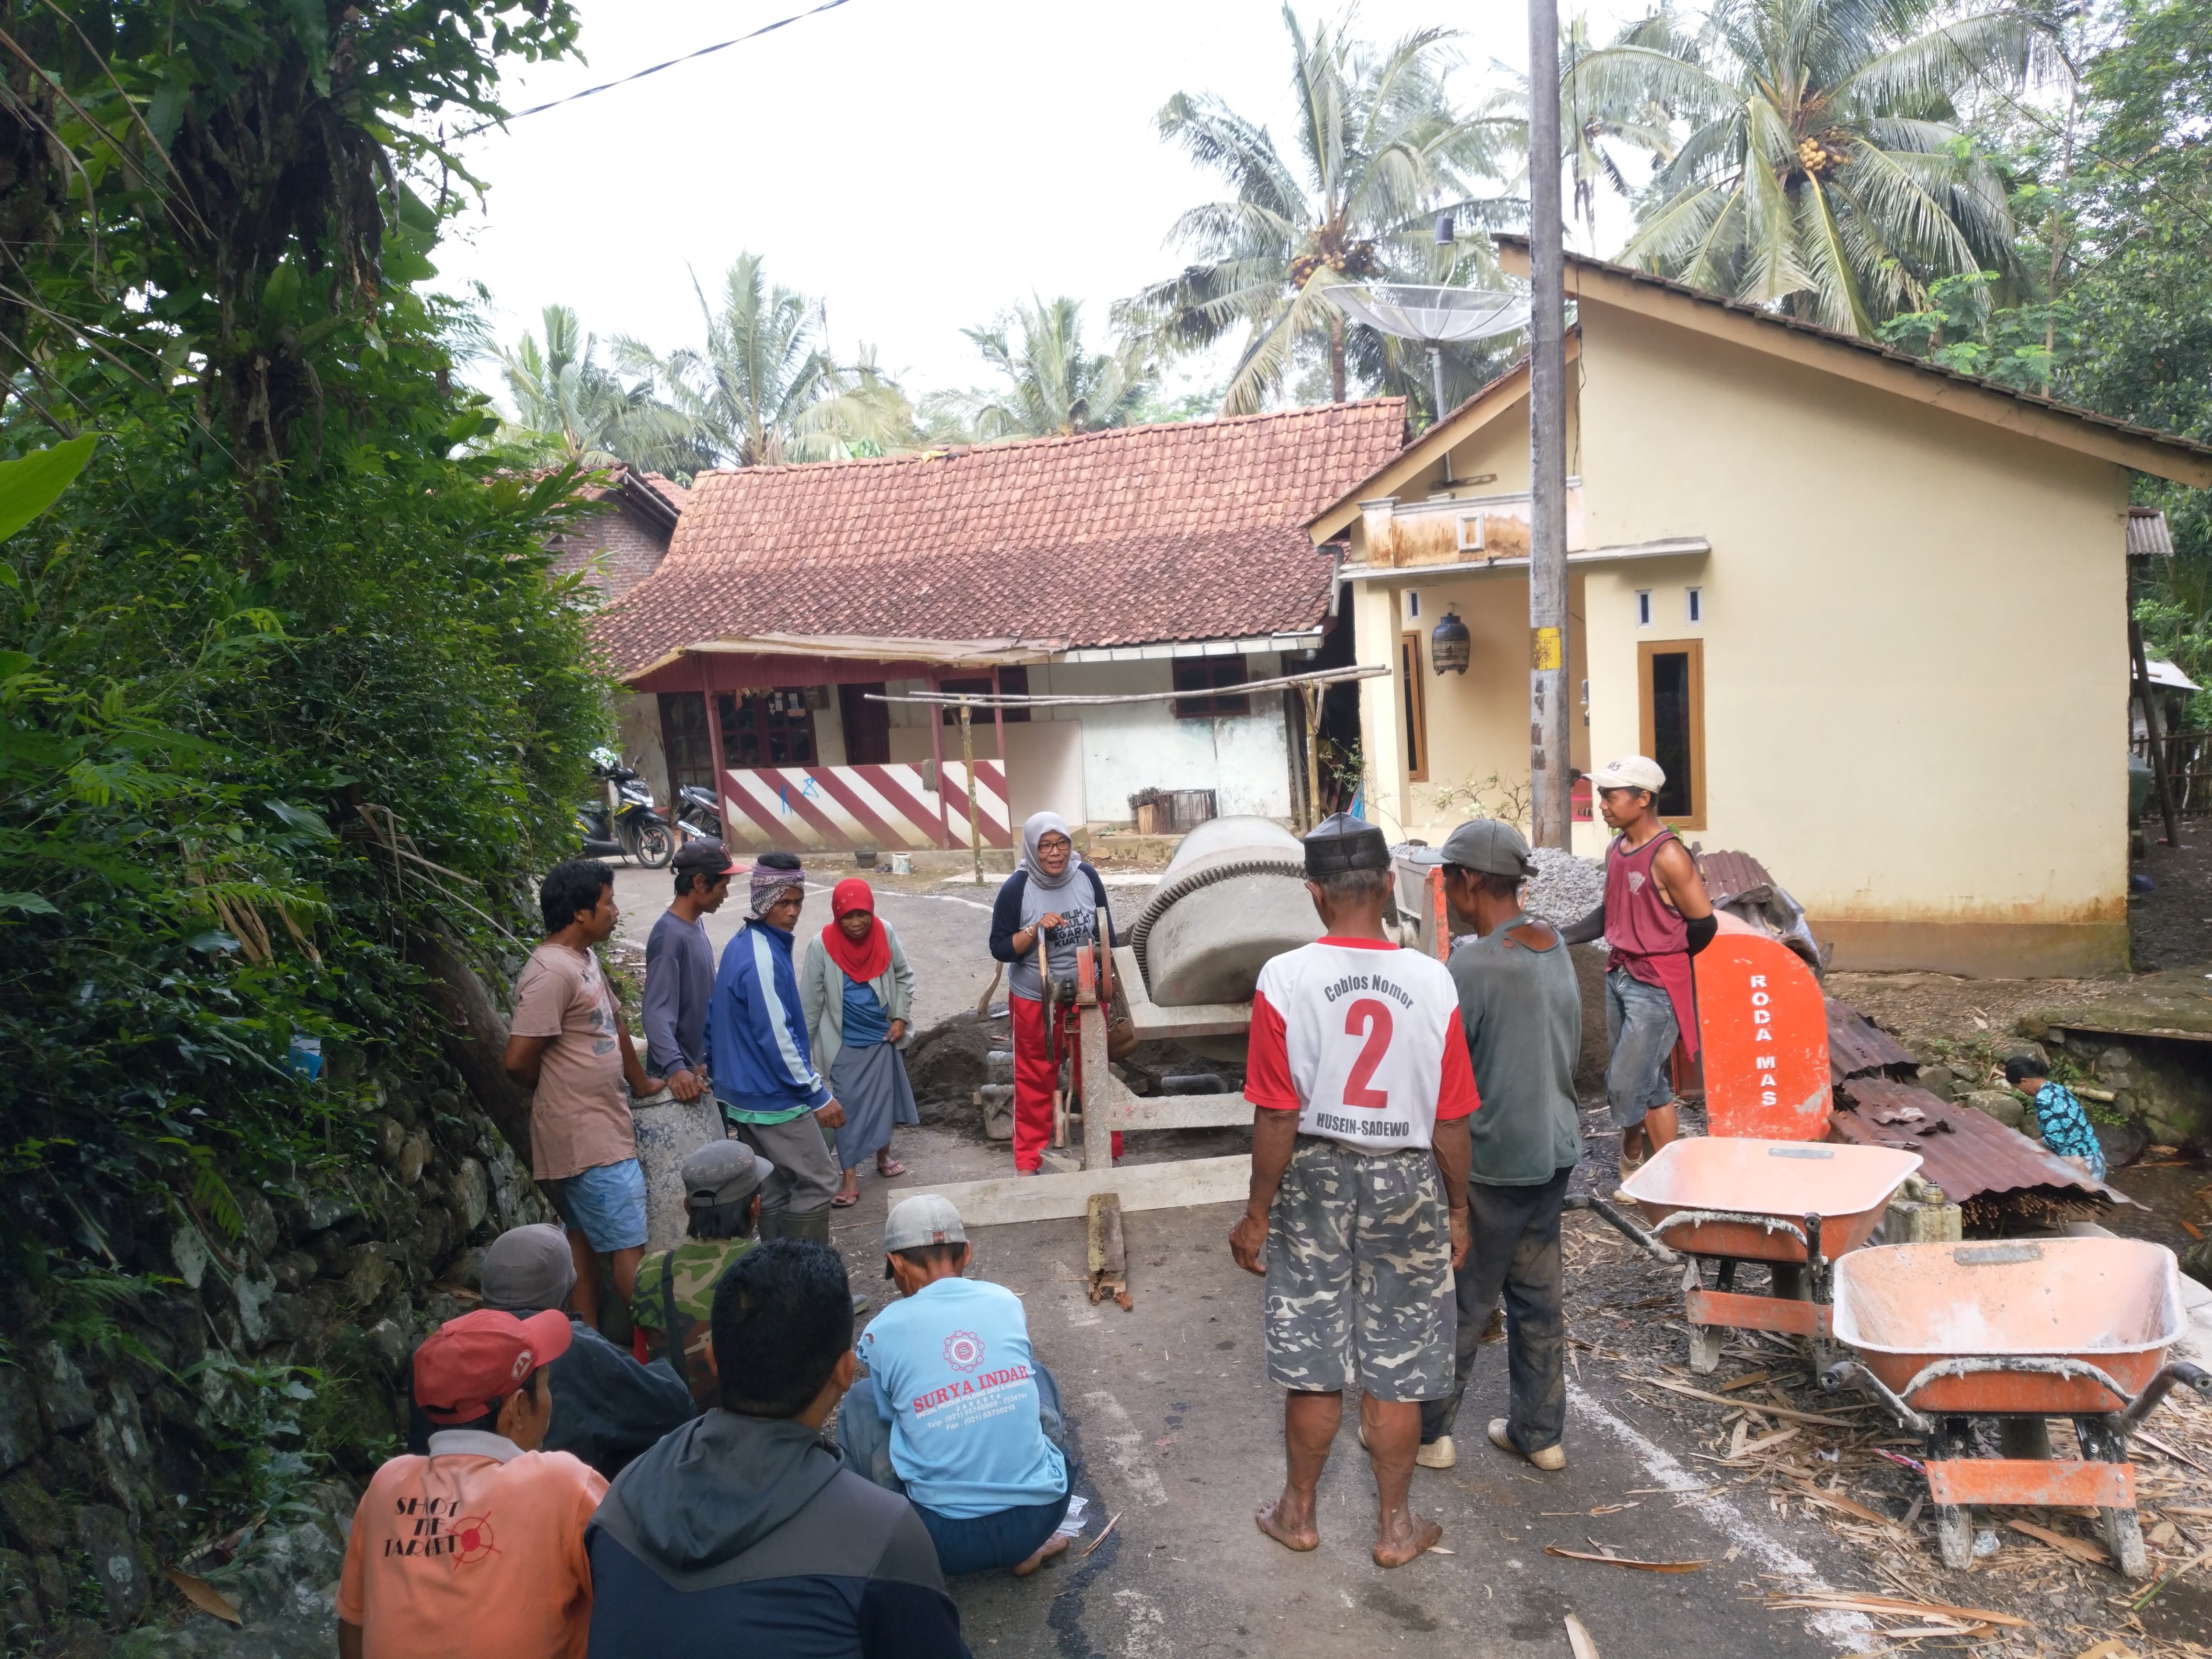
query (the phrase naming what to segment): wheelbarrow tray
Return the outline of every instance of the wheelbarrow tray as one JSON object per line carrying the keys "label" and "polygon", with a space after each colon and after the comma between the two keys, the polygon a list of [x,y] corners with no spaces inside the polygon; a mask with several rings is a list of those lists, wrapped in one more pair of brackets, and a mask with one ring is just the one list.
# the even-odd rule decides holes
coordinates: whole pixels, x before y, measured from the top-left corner
{"label": "wheelbarrow tray", "polygon": [[2093,1378],[2032,1369],[2039,1362],[2065,1361],[2095,1367],[2132,1397],[2151,1382],[2185,1327],[2175,1257],[2162,1245],[2128,1238],[2053,1238],[1980,1243],[1921,1243],[1871,1247],[1836,1263],[1832,1333],[1889,1389],[1921,1413],[1960,1414],[2092,1415],[2123,1410],[2129,1402]]}
{"label": "wheelbarrow tray", "polygon": [[1821,1218],[1821,1255],[1830,1261],[1863,1245],[1880,1224],[1891,1195],[1922,1164],[1919,1155],[1892,1148],[1706,1136],[1672,1141],[1623,1185],[1622,1192],[1637,1205],[1663,1243],[1683,1253],[1802,1265],[1808,1259],[1803,1220],[1810,1213]]}

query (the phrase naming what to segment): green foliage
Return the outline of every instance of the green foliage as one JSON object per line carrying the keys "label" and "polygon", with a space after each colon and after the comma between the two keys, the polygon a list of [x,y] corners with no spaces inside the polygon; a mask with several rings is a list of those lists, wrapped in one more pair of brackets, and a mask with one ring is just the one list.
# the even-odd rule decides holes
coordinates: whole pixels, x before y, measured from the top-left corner
{"label": "green foliage", "polygon": [[313,1368],[246,1364],[213,1350],[206,1358],[186,1371],[181,1379],[211,1404],[214,1475],[202,1498],[204,1513],[210,1527],[223,1529],[294,1509],[328,1462],[329,1451],[303,1433],[301,1416],[316,1401],[324,1375]]}
{"label": "green foliage", "polygon": [[1126,342],[1115,351],[1091,353],[1085,346],[1079,301],[1061,296],[1013,307],[989,325],[963,331],[1003,381],[999,386],[932,399],[931,411],[956,414],[982,441],[1068,434],[1124,426],[1139,418],[1154,389],[1155,369],[1143,347]]}
{"label": "green foliage", "polygon": [[[1355,38],[1352,15],[1308,31],[1285,4],[1300,119],[1287,155],[1265,126],[1237,113],[1215,95],[1175,94],[1158,116],[1160,134],[1233,188],[1234,197],[1192,209],[1176,221],[1170,236],[1190,252],[1192,264],[1120,307],[1117,322],[1165,354],[1205,346],[1242,329],[1246,344],[1223,402],[1224,414],[1258,410],[1288,384],[1302,355],[1323,367],[1333,400],[1346,397],[1348,340],[1364,341],[1369,376],[1398,367],[1398,349],[1364,328],[1351,329],[1328,289],[1374,279],[1463,283],[1489,268],[1487,238],[1464,236],[1454,249],[1436,247],[1431,216],[1452,210],[1462,231],[1518,217],[1520,205],[1497,194],[1496,181],[1517,171],[1527,124],[1495,104],[1465,112],[1447,94],[1450,31],[1422,29],[1380,51]],[[1413,366],[1425,379],[1425,357]]]}
{"label": "green foliage", "polygon": [[659,355],[641,341],[624,336],[615,342],[616,364],[623,373],[640,376],[674,412],[686,439],[709,465],[750,466],[898,453],[918,444],[913,408],[897,385],[880,371],[869,348],[863,346],[854,366],[839,366],[828,346],[826,321],[819,301],[768,281],[763,257],[747,252],[731,265],[714,305],[698,289],[706,344]]}
{"label": "green foliage", "polygon": [[1850,0],[1717,0],[1700,19],[1686,19],[1666,5],[1626,27],[1614,45],[1584,56],[1566,76],[1562,98],[1607,136],[1652,155],[1651,182],[1638,196],[1638,229],[1619,256],[1623,262],[1863,337],[1899,313],[1939,309],[1929,291],[1940,279],[1994,270],[2008,283],[2019,272],[2006,178],[1964,126],[1974,99],[2021,85],[2040,31],[2027,13],[2011,7],[1949,8],[1925,0],[1870,7]]}
{"label": "green foliage", "polygon": [[1992,307],[1990,295],[2003,281],[1997,272],[1975,272],[1939,279],[1929,290],[1926,308],[1895,316],[1876,330],[1881,341],[1958,373],[1989,379],[2015,389],[2040,391],[2050,386],[2057,355],[2046,340],[2046,328],[2057,314],[2051,306]]}
{"label": "green foliage", "polygon": [[[500,59],[568,51],[576,26],[567,0],[477,0],[428,9],[408,1],[185,0],[161,9],[0,3],[13,56],[0,61],[0,233],[10,251],[0,303],[0,1042],[10,1073],[0,1102],[0,1270],[24,1291],[30,1325],[92,1347],[125,1340],[161,1234],[188,1215],[218,1251],[240,1249],[261,1187],[313,1185],[365,1150],[357,1085],[304,1080],[287,1062],[295,1033],[343,1039],[376,1061],[410,1059],[437,1042],[409,943],[432,929],[488,945],[500,921],[520,924],[526,877],[570,849],[569,807],[611,724],[574,584],[549,578],[548,539],[576,522],[576,468],[520,477],[465,453],[496,423],[483,398],[453,388],[451,338],[469,315],[428,289],[441,216],[459,207],[440,124],[495,117]],[[246,1477],[247,1504],[298,1472],[264,1462]],[[275,1432],[250,1413],[234,1426],[243,1456]]]}
{"label": "green foliage", "polygon": [[527,464],[604,467],[620,463],[685,478],[714,464],[713,456],[693,438],[691,422],[652,395],[650,378],[629,386],[596,358],[596,337],[585,333],[571,307],[547,306],[542,314],[544,343],[526,332],[514,348],[498,350],[505,387],[516,411],[515,422],[500,428],[499,445]]}

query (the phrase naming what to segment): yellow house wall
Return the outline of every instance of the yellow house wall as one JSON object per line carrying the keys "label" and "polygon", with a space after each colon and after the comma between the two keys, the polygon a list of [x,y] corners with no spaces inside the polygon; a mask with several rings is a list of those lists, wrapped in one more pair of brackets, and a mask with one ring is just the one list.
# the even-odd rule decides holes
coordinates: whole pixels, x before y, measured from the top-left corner
{"label": "yellow house wall", "polygon": [[[1842,965],[2022,975],[2099,971],[2126,963],[2124,469],[1584,299],[1580,383],[1586,546],[1703,535],[1711,556],[1589,568],[1583,580],[1593,748],[1600,760],[1638,748],[1638,640],[1704,638],[1707,825],[1693,840],[1755,853],[1806,907]],[[1704,625],[1682,622],[1682,586],[1705,587]],[[1654,590],[1654,624],[1638,629],[1632,605],[1636,588]],[[1577,840],[1589,852],[1603,840],[1601,825]]]}

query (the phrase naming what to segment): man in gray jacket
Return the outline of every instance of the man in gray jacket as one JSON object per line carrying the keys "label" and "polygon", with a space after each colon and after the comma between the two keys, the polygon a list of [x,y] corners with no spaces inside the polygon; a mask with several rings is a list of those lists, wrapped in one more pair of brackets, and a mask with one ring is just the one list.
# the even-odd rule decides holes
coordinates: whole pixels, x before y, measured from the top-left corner
{"label": "man in gray jacket", "polygon": [[642,1009],[649,1071],[665,1078],[670,1092],[681,1102],[696,1101],[709,1085],[705,1025],[715,973],[715,956],[702,919],[719,909],[726,897],[735,864],[720,840],[701,839],[688,842],[672,859],[675,896],[671,906],[656,920],[648,937]]}
{"label": "man in gray jacket", "polygon": [[1580,1042],[1581,1001],[1571,955],[1557,932],[1522,908],[1521,886],[1537,868],[1518,830],[1500,821],[1478,820],[1457,827],[1442,847],[1446,896],[1456,917],[1477,935],[1454,949],[1448,964],[1457,989],[1481,1107],[1468,1121],[1474,1144],[1468,1193],[1473,1241],[1457,1283],[1456,1382],[1450,1396],[1423,1403],[1419,1465],[1449,1468],[1456,1460],[1451,1431],[1490,1312],[1504,1291],[1509,1355],[1509,1415],[1490,1421],[1487,1437],[1498,1447],[1547,1472],[1564,1468],[1565,1376],[1560,1222],[1568,1183],[1582,1146],[1573,1073]]}

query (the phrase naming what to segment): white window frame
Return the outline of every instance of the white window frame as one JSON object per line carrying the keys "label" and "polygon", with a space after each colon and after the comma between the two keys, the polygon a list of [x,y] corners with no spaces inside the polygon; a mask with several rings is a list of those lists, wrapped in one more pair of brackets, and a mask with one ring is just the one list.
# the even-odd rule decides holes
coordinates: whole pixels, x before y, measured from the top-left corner
{"label": "white window frame", "polygon": [[1686,621],[1692,624],[1702,624],[1704,620],[1702,599],[1703,592],[1701,586],[1691,586],[1685,588]]}
{"label": "white window frame", "polygon": [[1635,590],[1637,627],[1643,628],[1650,626],[1652,623],[1652,590]]}

